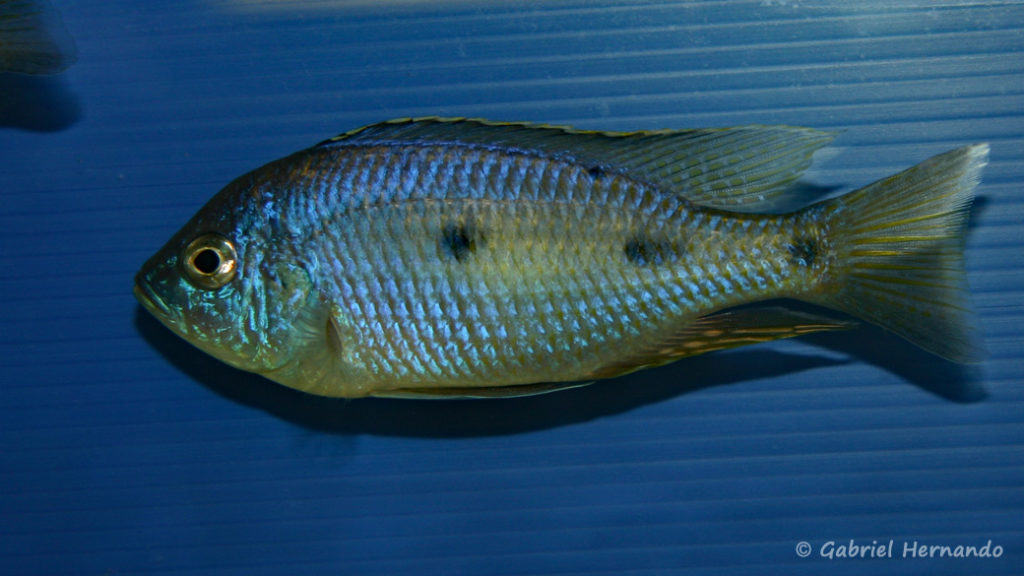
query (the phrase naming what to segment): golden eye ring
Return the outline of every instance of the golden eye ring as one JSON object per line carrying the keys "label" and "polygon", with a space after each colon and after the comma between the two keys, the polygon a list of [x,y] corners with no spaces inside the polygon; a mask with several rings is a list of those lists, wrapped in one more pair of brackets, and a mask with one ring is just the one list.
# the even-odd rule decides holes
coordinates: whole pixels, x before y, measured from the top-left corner
{"label": "golden eye ring", "polygon": [[204,289],[217,289],[229,283],[236,276],[238,265],[237,254],[233,245],[227,238],[218,234],[211,233],[199,236],[189,243],[182,252],[181,262],[187,279],[195,286]]}

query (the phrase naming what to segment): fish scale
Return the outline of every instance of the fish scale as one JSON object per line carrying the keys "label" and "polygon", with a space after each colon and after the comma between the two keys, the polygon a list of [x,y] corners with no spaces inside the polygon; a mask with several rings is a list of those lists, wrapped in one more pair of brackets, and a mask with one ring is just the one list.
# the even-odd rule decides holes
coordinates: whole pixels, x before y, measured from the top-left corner
{"label": "fish scale", "polygon": [[774,306],[732,308],[779,297],[795,298],[866,318],[948,359],[970,362],[982,356],[964,280],[962,241],[966,213],[989,149],[983,144],[955,150],[853,193],[798,209],[788,209],[792,185],[832,134],[786,126],[747,126],[719,129],[617,133],[474,120],[430,118],[387,122],[356,130],[265,166],[230,183],[143,267],[136,279],[136,295],[148,310],[193,344],[227,362],[295,388],[326,396],[493,397],[545,392],[725,348],[819,331],[851,328],[851,321]]}
{"label": "fish scale", "polygon": [[[336,206],[321,205],[320,228],[339,229],[348,221],[361,222],[343,242],[331,242],[315,250],[327,260],[338,260],[337,248],[354,251],[349,257],[364,264],[319,286],[326,299],[339,302],[350,318],[363,320],[352,325],[353,355],[345,361],[384,381],[416,374],[413,385],[471,384],[484,380],[500,385],[513,383],[531,370],[558,378],[598,370],[614,347],[661,323],[661,333],[702,312],[696,304],[727,306],[734,287],[718,270],[715,253],[725,260],[742,258],[743,242],[727,253],[707,242],[691,249],[713,257],[688,261],[689,267],[643,269],[624,261],[620,246],[630,234],[683,236],[693,226],[685,200],[665,196],[648,185],[616,176],[593,183],[583,167],[504,151],[435,149],[428,147],[391,147],[365,155],[365,166],[341,161],[327,154],[317,162],[377,176],[379,185],[331,191],[331,197],[353,198],[352,209],[340,212]],[[482,230],[487,244],[466,264],[437,258],[432,252],[440,223],[471,221]],[[372,290],[377,276],[398,277],[412,272],[423,277],[408,290],[397,290],[391,282],[381,290]],[[484,327],[489,335],[497,325],[508,336],[500,342],[489,341],[478,331],[451,330],[468,326]],[[711,278],[715,289],[687,290],[685,277]],[[441,304],[413,318],[401,313],[421,301]],[[542,310],[567,309],[592,321],[581,325],[568,317],[546,313]],[[643,301],[648,311],[642,319],[633,313],[636,301]],[[555,267],[590,272],[585,274],[553,273]],[[468,315],[478,302],[499,303]],[[383,244],[374,238],[403,238],[407,241]],[[761,277],[765,291],[780,288]],[[735,243],[737,230],[724,231]],[[370,365],[360,361],[364,356],[375,359]],[[331,173],[312,165],[313,173]],[[443,164],[448,171],[433,170]]]}

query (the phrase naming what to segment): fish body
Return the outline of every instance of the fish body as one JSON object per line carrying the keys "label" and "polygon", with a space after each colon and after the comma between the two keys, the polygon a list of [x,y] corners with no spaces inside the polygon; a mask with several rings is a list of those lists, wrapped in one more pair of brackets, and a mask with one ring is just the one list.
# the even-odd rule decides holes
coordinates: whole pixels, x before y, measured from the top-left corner
{"label": "fish body", "polygon": [[739,305],[785,297],[835,308],[883,326],[948,359],[971,362],[984,355],[972,323],[962,265],[963,227],[988,146],[980,145],[950,152],[864,189],[791,212],[776,213],[814,153],[834,135],[795,127],[753,126],[707,130],[611,133],[471,120],[401,119],[353,131],[265,166],[230,183],[143,267],[136,279],[136,296],[160,320],[198,347],[231,364],[301,390],[327,396],[465,397],[510,396],[542,392],[621,374],[708,351],[818,331],[850,328],[851,322],[774,307],[730,309]]}

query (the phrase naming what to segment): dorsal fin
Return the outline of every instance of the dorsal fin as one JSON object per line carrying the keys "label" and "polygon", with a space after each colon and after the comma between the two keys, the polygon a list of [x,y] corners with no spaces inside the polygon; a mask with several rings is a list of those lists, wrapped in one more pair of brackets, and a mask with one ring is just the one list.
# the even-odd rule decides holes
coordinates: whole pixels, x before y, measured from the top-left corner
{"label": "dorsal fin", "polygon": [[427,117],[398,119],[359,128],[324,142],[320,146],[333,146],[411,143],[428,144],[452,144],[510,149],[541,154],[586,165],[611,173],[621,173],[678,194],[699,205],[739,212],[768,212],[809,166],[813,152],[830,142],[836,134],[801,127],[756,125],[709,129],[620,132],[588,131],[559,126],[525,123],[503,123],[477,119]]}

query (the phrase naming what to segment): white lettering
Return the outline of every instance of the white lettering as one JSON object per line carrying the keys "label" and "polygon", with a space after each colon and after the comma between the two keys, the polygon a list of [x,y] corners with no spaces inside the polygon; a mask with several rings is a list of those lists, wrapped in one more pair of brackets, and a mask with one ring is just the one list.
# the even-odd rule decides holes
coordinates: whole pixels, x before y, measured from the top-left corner
{"label": "white lettering", "polygon": [[918,557],[918,544],[916,540],[911,547],[908,542],[904,542],[903,549],[903,557],[905,558],[909,557],[916,558]]}
{"label": "white lettering", "polygon": [[[923,543],[916,541],[903,541],[902,558],[1001,558],[1005,549],[989,540],[982,546],[962,544],[948,545],[939,545]],[[822,543],[818,552],[820,557],[830,559],[894,558],[894,540],[882,541],[872,540],[870,544],[860,544],[854,538],[841,543],[833,540]],[[805,541],[800,544],[807,546],[804,553],[798,549],[797,554],[804,558],[811,553],[811,549]]]}
{"label": "white lettering", "polygon": [[851,539],[848,543],[837,545],[835,541],[824,542],[819,551],[820,556],[828,559],[841,558],[891,558],[894,541],[891,540],[886,543],[879,544],[877,540],[873,540],[871,544],[857,544],[855,540]]}
{"label": "white lettering", "polygon": [[929,556],[934,557],[938,553],[939,557],[943,557],[950,554],[950,547],[948,546],[933,545],[929,547]]}
{"label": "white lettering", "polygon": [[993,546],[992,541],[988,540],[984,546],[960,545],[953,546],[945,545],[929,545],[921,544],[917,541],[909,542],[904,542],[902,557],[907,558],[1000,558],[1004,552],[1003,547],[998,545]]}

